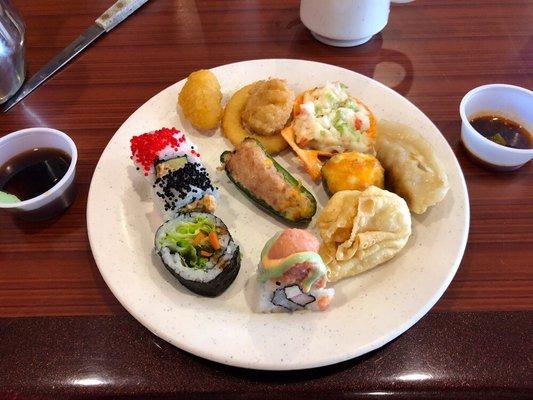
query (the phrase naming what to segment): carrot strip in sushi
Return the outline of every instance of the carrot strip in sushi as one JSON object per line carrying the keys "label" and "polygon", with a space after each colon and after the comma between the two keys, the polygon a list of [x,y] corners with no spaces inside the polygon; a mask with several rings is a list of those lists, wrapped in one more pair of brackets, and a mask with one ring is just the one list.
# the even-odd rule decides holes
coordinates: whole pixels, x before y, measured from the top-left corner
{"label": "carrot strip in sushi", "polygon": [[214,250],[216,250],[220,249],[220,244],[218,236],[216,232],[214,231],[213,231],[209,233],[209,237],[211,245]]}

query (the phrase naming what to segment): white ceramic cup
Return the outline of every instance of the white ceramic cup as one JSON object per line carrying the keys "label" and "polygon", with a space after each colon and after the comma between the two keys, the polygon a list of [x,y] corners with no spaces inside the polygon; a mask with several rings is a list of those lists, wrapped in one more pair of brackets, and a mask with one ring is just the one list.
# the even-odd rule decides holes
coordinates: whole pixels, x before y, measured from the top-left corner
{"label": "white ceramic cup", "polygon": [[51,218],[63,212],[73,201],[76,193],[75,186],[75,174],[78,155],[76,146],[70,137],[58,130],[44,127],[37,127],[17,131],[0,138],[0,165],[4,164],[16,155],[35,148],[55,148],[63,151],[70,156],[71,162],[68,169],[63,178],[47,191],[36,197],[16,203],[0,203],[0,208],[13,213],[18,217],[28,220],[43,220]]}
{"label": "white ceramic cup", "polygon": [[371,39],[373,35],[381,31],[387,25],[391,3],[407,3],[415,0],[301,0],[300,9],[300,17],[302,22],[311,32],[316,39],[329,45],[341,47],[348,47],[360,45]]}
{"label": "white ceramic cup", "polygon": [[531,133],[533,129],[533,91],[516,86],[504,84],[490,84],[475,88],[465,95],[460,104],[460,114],[462,122],[461,135],[462,141],[467,150],[476,158],[489,167],[498,170],[513,170],[520,167],[533,158],[533,149],[516,149],[500,145],[483,136],[474,129],[469,121],[473,118],[485,115],[495,115],[507,118],[521,125]]}

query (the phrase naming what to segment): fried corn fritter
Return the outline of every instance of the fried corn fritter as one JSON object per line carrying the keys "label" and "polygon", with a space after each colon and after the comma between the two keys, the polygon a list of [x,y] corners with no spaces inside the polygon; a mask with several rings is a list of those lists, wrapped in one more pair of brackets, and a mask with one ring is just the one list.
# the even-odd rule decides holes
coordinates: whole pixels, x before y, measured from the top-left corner
{"label": "fried corn fritter", "polygon": [[221,104],[222,96],[220,85],[215,75],[210,70],[199,70],[190,74],[183,88],[179,94],[178,102],[182,109],[185,116],[197,130],[206,130],[216,128],[220,122],[223,112]]}

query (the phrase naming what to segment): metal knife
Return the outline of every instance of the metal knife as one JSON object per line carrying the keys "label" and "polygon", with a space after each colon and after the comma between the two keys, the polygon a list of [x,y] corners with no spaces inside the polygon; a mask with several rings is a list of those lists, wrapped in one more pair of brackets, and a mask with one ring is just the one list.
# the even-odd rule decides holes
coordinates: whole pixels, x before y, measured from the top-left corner
{"label": "metal knife", "polygon": [[63,66],[66,64],[103,34],[108,32],[116,26],[149,0],[119,0],[97,19],[93,25],[91,26],[69,45],[43,67],[25,83],[13,97],[3,104],[2,111],[6,112],[14,106],[49,78]]}

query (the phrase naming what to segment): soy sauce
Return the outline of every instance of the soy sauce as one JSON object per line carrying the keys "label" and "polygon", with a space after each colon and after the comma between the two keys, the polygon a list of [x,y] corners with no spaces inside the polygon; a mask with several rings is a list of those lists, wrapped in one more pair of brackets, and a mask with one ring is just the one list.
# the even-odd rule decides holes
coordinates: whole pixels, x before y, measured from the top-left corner
{"label": "soy sauce", "polygon": [[494,115],[486,115],[473,118],[470,122],[474,129],[482,135],[494,142],[503,146],[519,149],[528,149],[532,148],[531,138],[529,133],[525,128],[513,121],[506,118]]}
{"label": "soy sauce", "polygon": [[0,190],[15,195],[21,200],[27,200],[36,197],[50,189],[60,181],[67,171],[71,163],[71,159],[69,155],[63,151],[55,148],[35,148],[17,155],[9,160],[0,167]]}

